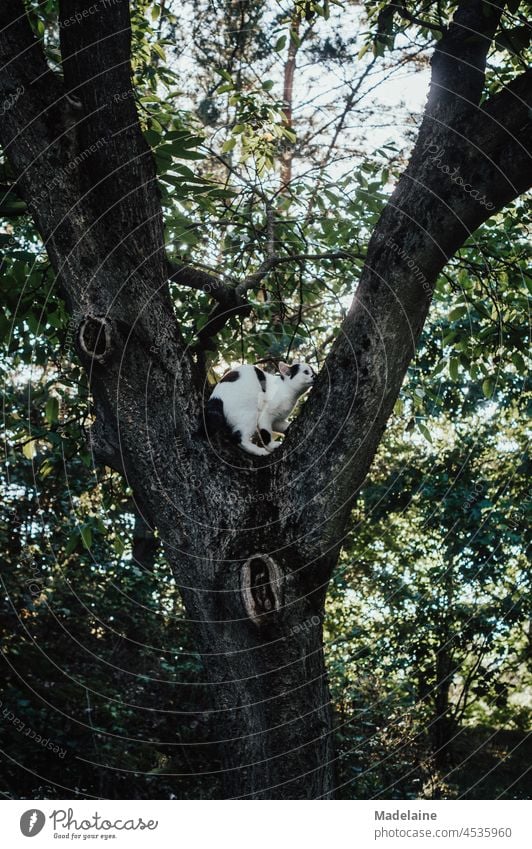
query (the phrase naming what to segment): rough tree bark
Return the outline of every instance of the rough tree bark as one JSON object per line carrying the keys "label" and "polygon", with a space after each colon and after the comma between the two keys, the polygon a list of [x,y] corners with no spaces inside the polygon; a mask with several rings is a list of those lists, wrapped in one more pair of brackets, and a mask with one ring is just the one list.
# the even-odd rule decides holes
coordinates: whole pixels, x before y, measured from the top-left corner
{"label": "rough tree bark", "polygon": [[[435,51],[430,94],[419,136],[409,164],[372,235],[365,266],[351,308],[310,397],[279,452],[261,460],[197,438],[205,376],[201,363],[185,346],[171,306],[161,211],[152,156],[142,137],[131,92],[129,7],[121,0],[74,26],[61,28],[63,79],[48,68],[41,47],[30,30],[21,0],[12,0],[0,6],[0,102],[22,86],[23,92],[1,120],[0,141],[45,244],[78,331],[78,353],[90,377],[96,420],[90,437],[95,459],[122,471],[134,491],[139,511],[158,530],[197,634],[218,720],[218,745],[227,796],[253,798],[330,798],[335,784],[328,691],[323,660],[321,620],[326,589],[341,546],[350,509],[368,471],[423,327],[436,277],[449,258],[487,217],[523,192],[531,183],[528,75],[524,75],[480,106],[486,54],[498,24],[502,4],[462,3]],[[83,0],[60,0],[61,19],[83,10]],[[469,191],[450,178],[457,168]],[[488,208],[473,197],[472,188],[493,205]],[[231,289],[212,293],[220,304]],[[186,268],[179,273],[187,286]]]}

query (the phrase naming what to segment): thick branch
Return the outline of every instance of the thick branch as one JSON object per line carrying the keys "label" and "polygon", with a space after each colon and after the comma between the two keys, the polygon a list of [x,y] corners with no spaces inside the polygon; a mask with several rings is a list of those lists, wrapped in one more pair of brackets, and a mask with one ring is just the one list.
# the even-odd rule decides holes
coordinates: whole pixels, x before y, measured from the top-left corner
{"label": "thick branch", "polygon": [[478,105],[483,90],[486,58],[503,11],[504,3],[497,0],[488,3],[483,0],[468,0],[459,4],[452,21],[446,32],[435,48],[431,63],[432,67],[431,86],[427,107],[427,114],[437,115],[447,124],[446,117],[450,106],[454,111],[454,121],[458,118],[465,104]]}
{"label": "thick branch", "polygon": [[[81,103],[76,124],[78,149],[91,153],[84,160],[81,168],[82,186],[94,212],[99,239],[109,243],[110,251],[115,247],[117,222],[127,247],[139,261],[157,265],[163,276],[166,269],[162,216],[152,152],[143,137],[138,119],[133,91],[130,52],[131,25],[128,0],[115,0],[111,3],[97,4],[97,12],[86,15],[86,0],[60,0],[60,34],[62,61],[66,90]],[[152,244],[151,256],[140,255],[145,243]],[[74,19],[76,24],[66,25]]]}
{"label": "thick branch", "polygon": [[[461,109],[458,97],[445,125],[434,121],[434,102],[431,114],[426,114],[413,155],[371,238],[366,261],[353,304],[303,412],[291,428],[286,441],[286,463],[279,468],[279,485],[289,491],[288,504],[305,504],[304,530],[299,516],[284,530],[300,543],[304,533],[309,556],[317,549],[332,554],[341,541],[346,516],[366,475],[415,350],[429,307],[433,286],[446,262],[481,224],[532,185],[532,143],[530,74],[524,74],[481,107]],[[472,87],[466,82],[461,89],[471,92]],[[477,69],[468,71],[476,79]]]}
{"label": "thick branch", "polygon": [[[38,215],[43,211],[50,216],[57,217],[57,210],[46,190],[51,178],[53,167],[60,166],[65,146],[61,105],[63,89],[60,79],[48,68],[41,46],[32,32],[21,0],[0,4],[0,102],[11,104],[4,111],[0,125],[0,140],[5,154],[10,160],[19,178],[19,186],[24,198],[34,213]],[[34,190],[37,186],[42,191],[34,198]],[[56,184],[61,185],[61,173]]]}
{"label": "thick branch", "polygon": [[224,279],[208,272],[186,264],[182,264],[173,260],[168,260],[168,276],[170,281],[186,287],[195,289],[209,295],[215,300],[221,303],[228,303],[232,300],[233,292],[233,287],[227,285]]}

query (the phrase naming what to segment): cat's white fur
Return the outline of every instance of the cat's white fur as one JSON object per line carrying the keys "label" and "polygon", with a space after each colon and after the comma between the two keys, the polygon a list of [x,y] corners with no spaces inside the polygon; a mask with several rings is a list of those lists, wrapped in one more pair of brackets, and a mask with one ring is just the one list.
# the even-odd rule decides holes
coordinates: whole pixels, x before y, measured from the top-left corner
{"label": "cat's white fur", "polygon": [[[273,433],[284,434],[289,426],[288,418],[298,400],[312,385],[315,375],[313,369],[307,363],[297,363],[290,366],[285,363],[279,363],[279,374],[275,375],[268,373],[253,365],[242,365],[228,371],[212,392],[207,408],[207,415],[210,411],[220,416],[222,412],[226,424],[239,441],[242,448],[248,452],[257,455],[266,455],[278,448],[281,443],[273,439]],[[262,445],[253,444],[252,438],[257,435]]]}

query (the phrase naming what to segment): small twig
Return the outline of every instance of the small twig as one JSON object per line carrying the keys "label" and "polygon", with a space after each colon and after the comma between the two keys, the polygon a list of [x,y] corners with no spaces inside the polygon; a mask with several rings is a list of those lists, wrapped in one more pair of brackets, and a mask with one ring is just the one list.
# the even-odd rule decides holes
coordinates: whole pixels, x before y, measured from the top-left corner
{"label": "small twig", "polygon": [[246,277],[242,283],[237,286],[237,291],[241,296],[247,291],[258,286],[262,280],[272,268],[284,263],[297,261],[310,260],[339,259],[354,260],[364,260],[366,255],[358,252],[342,251],[336,252],[328,252],[320,254],[298,254],[283,256],[272,255],[266,258],[256,271]]}
{"label": "small twig", "polygon": [[422,27],[441,32],[442,34],[446,32],[446,27],[439,24],[428,22],[421,19],[409,12],[404,5],[400,5],[395,3],[389,5],[396,10],[400,15],[402,17],[408,21]]}

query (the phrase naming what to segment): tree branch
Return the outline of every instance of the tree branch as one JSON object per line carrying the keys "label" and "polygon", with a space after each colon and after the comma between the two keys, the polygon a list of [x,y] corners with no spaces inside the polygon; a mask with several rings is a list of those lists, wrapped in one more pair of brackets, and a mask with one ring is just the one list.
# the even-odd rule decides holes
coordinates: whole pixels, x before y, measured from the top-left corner
{"label": "tree branch", "polygon": [[213,296],[219,300],[219,305],[214,308],[205,324],[198,335],[200,347],[204,349],[214,348],[213,337],[220,332],[230,319],[237,315],[248,315],[252,307],[245,298],[246,292],[259,286],[262,281],[273,268],[286,263],[295,262],[330,260],[349,260],[364,259],[365,255],[357,252],[340,251],[317,254],[296,254],[285,256],[272,255],[265,258],[257,271],[249,275],[239,284],[234,288],[225,290],[224,297],[218,298],[213,291]]}
{"label": "tree branch", "polygon": [[[128,0],[115,0],[111,3],[98,4],[96,12],[86,15],[86,0],[60,0],[60,21],[67,22],[81,16],[75,25],[60,25],[62,64],[67,92],[79,101],[80,107],[75,127],[79,150],[90,152],[80,167],[83,191],[87,193],[85,201],[93,208],[98,238],[106,244],[111,235],[110,251],[114,248],[117,221],[127,248],[140,262],[158,266],[164,279],[166,268],[162,215],[152,153],[141,132],[133,92],[130,52],[131,25]],[[139,255],[145,238],[154,246],[150,257]]]}
{"label": "tree branch", "polygon": [[445,117],[450,106],[455,110],[454,121],[458,119],[464,108],[464,104],[477,105],[480,101],[484,83],[486,57],[499,24],[505,3],[498,0],[488,3],[481,0],[468,0],[460,3],[454,15],[453,20],[442,38],[437,44],[431,62],[432,72],[430,89],[426,114],[438,116],[446,123]]}
{"label": "tree branch", "polygon": [[19,177],[19,184],[24,198],[34,213],[40,214],[41,207],[46,207],[48,213],[55,216],[56,212],[48,197],[32,198],[34,186],[47,187],[51,177],[50,161],[56,165],[63,159],[64,139],[62,134],[61,103],[64,93],[61,81],[48,67],[42,49],[31,28],[21,0],[0,4],[0,101],[10,103],[10,109],[5,109],[0,124],[0,140],[5,154],[10,160]]}
{"label": "tree branch", "polygon": [[[496,14],[483,18],[481,2],[460,5],[448,34],[438,44],[429,101],[412,157],[373,233],[358,288],[348,314],[303,411],[291,427],[286,440],[286,461],[278,466],[276,486],[287,493],[287,519],[282,531],[312,558],[317,547],[333,561],[341,543],[346,517],[366,476],[421,334],[438,273],[477,227],[532,185],[531,75],[524,74],[480,107],[485,59],[501,10],[497,3]],[[304,531],[299,515],[289,518],[292,503],[305,503]],[[474,21],[481,36],[469,39]],[[471,17],[471,6],[480,14],[480,21]]]}
{"label": "tree branch", "polygon": [[[286,128],[292,129],[294,79],[296,67],[297,54],[301,43],[299,35],[301,20],[301,13],[296,7],[291,19],[289,27],[287,57],[284,68],[283,91],[283,105],[284,123]],[[281,154],[280,181],[280,192],[284,191],[291,181],[293,152],[292,147],[285,138],[284,149]]]}
{"label": "tree branch", "polygon": [[286,256],[272,255],[268,257],[262,262],[257,271],[247,276],[237,288],[240,294],[243,294],[250,289],[258,287],[262,281],[272,269],[280,265],[293,262],[331,260],[350,260],[365,259],[365,254],[359,252],[345,251],[337,251],[335,252],[291,254]]}
{"label": "tree branch", "polygon": [[174,260],[168,259],[168,276],[170,281],[208,294],[221,303],[226,303],[232,299],[234,286],[228,286],[224,279],[201,269],[198,269],[190,265],[178,262]]}
{"label": "tree branch", "polygon": [[404,5],[393,3],[391,5],[399,14],[403,18],[411,23],[418,25],[418,26],[443,33],[447,30],[445,27],[441,25],[425,21],[419,18],[408,11]]}

